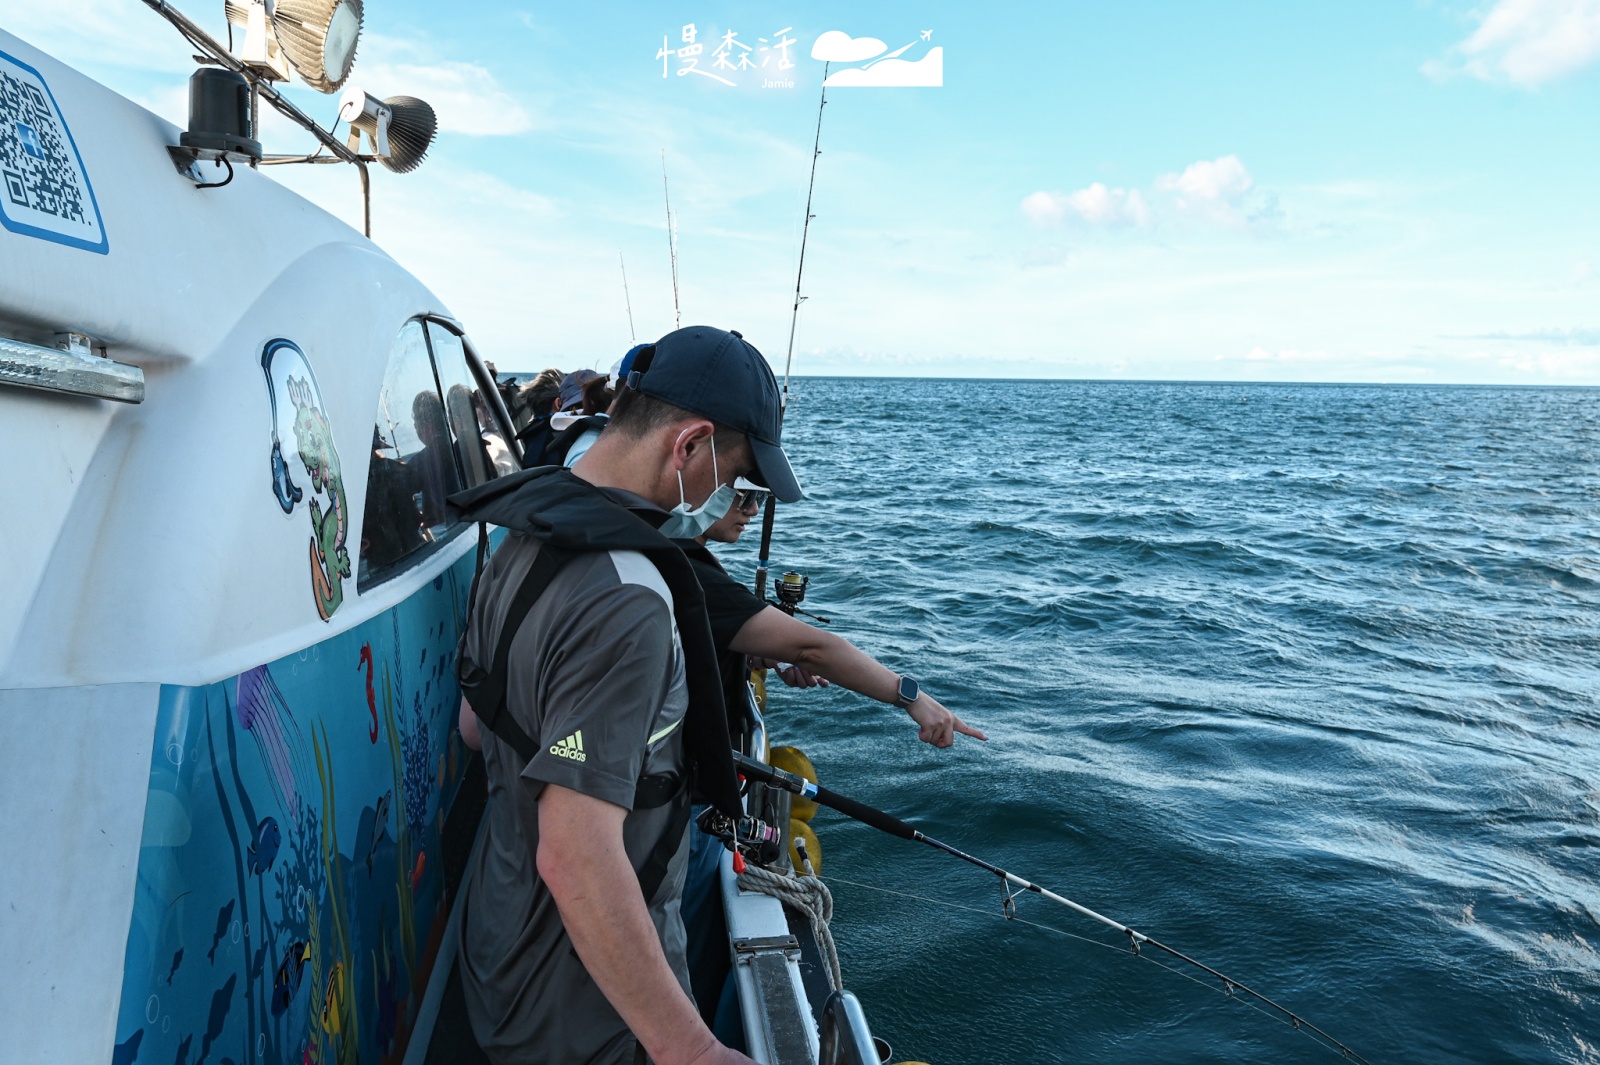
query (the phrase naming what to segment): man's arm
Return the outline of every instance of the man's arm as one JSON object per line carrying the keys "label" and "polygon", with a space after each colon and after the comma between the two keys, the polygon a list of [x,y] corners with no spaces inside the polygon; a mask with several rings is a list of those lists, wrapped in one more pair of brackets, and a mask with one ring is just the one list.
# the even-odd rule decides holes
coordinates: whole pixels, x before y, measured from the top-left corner
{"label": "man's arm", "polygon": [[540,840],[537,855],[538,871],[557,903],[565,928],[585,969],[657,1065],[754,1065],[751,1059],[718,1043],[679,984],[662,951],[635,874],[624,850],[622,827],[627,812],[621,807],[551,783],[544,788],[538,800]]}
{"label": "man's arm", "polygon": [[[893,704],[898,693],[898,675],[839,636],[797,620],[770,605],[751,617],[739,630],[729,648],[737,653],[791,662],[805,670],[877,701]],[[923,741],[940,747],[952,746],[956,732],[986,741],[986,734],[967,725],[924,690],[907,711],[919,727],[919,736]]]}

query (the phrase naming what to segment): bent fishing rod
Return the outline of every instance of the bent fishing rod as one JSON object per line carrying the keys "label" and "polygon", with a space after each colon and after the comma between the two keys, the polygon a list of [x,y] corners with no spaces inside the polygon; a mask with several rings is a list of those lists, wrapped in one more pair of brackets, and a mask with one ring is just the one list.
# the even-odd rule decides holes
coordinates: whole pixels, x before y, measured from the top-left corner
{"label": "bent fishing rod", "polygon": [[1014,901],[1009,889],[1013,887],[1040,895],[1127,936],[1132,953],[1138,956],[1146,945],[1217,978],[1230,998],[1238,992],[1271,1008],[1296,1030],[1312,1032],[1347,1058],[1365,1065],[1372,1064],[1345,1044],[1284,1006],[1231,977],[1147,935],[1039,885],[927,835],[911,825],[887,813],[813,783],[797,775],[772,767],[735,750],[732,755],[739,771],[747,777],[827,806],[853,819],[898,838],[923,843],[999,877],[1007,885],[1004,906],[1007,918],[1014,915]]}

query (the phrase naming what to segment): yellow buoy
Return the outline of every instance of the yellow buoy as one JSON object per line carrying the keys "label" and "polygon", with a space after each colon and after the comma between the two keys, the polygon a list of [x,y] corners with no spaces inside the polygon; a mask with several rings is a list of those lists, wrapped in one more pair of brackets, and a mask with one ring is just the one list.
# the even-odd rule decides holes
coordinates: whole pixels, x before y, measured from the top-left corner
{"label": "yellow buoy", "polygon": [[[810,759],[800,749],[790,746],[772,747],[769,756],[769,764],[776,768],[801,777],[813,784],[819,783],[816,771]],[[794,795],[791,801],[791,815],[802,821],[809,821],[817,811],[818,805],[814,800]]]}
{"label": "yellow buoy", "polygon": [[789,826],[789,852],[792,864],[797,874],[805,875],[806,871],[795,844],[796,839],[803,839],[813,872],[820,875],[822,867],[822,850],[819,839],[810,825],[798,819],[791,818]]}

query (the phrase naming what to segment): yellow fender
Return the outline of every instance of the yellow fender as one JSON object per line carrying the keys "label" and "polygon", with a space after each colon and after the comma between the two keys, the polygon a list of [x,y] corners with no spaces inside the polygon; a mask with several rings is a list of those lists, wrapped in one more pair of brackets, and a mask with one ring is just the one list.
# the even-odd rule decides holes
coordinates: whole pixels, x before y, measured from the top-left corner
{"label": "yellow fender", "polygon": [[[800,749],[790,746],[772,747],[767,761],[773,767],[801,777],[813,784],[819,784],[817,773],[810,759]],[[791,802],[791,815],[802,822],[810,821],[819,807],[815,800],[799,796],[793,796]]]}
{"label": "yellow fender", "polygon": [[789,853],[794,870],[799,875],[805,875],[806,871],[794,842],[797,838],[805,841],[806,850],[814,872],[820,876],[823,859],[820,841],[813,828],[806,822],[792,817],[789,824]]}

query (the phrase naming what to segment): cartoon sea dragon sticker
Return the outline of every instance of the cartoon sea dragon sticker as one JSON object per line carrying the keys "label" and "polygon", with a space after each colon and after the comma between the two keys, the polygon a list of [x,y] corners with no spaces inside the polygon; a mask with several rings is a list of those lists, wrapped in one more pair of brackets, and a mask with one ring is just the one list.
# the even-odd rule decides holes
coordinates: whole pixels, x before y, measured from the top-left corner
{"label": "cartoon sea dragon sticker", "polygon": [[[284,453],[284,441],[293,439],[295,456],[305,472],[311,496],[309,503],[311,526],[309,556],[314,603],[321,619],[328,620],[344,601],[342,581],[351,575],[350,557],[345,544],[348,528],[348,505],[332,429],[314,374],[303,352],[290,340],[279,338],[265,344],[260,362],[267,381],[272,412],[273,441],[271,455],[273,492],[280,509],[290,515],[306,491],[293,482],[293,464]],[[289,401],[280,405],[280,396]]]}

